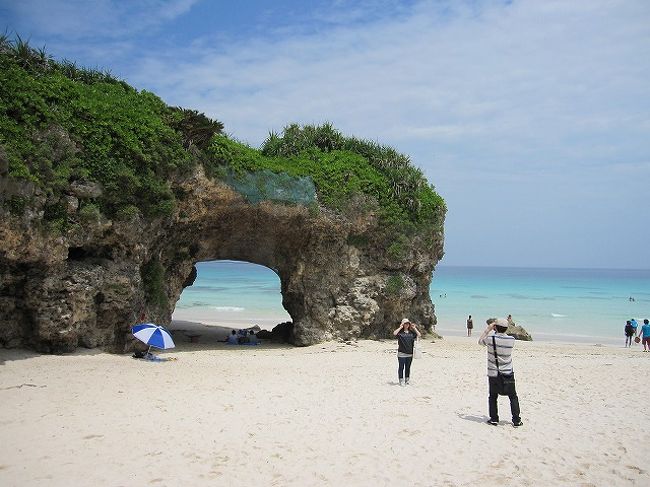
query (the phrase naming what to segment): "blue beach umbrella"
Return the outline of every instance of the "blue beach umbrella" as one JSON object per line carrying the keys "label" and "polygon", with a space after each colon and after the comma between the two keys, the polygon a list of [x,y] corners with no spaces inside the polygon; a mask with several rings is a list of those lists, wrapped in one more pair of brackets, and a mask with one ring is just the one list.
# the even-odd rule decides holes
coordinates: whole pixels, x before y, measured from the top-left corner
{"label": "blue beach umbrella", "polygon": [[176,347],[169,332],[162,326],[151,323],[142,323],[132,327],[132,334],[138,339],[149,346],[149,348],[154,347],[161,349],[168,349]]}

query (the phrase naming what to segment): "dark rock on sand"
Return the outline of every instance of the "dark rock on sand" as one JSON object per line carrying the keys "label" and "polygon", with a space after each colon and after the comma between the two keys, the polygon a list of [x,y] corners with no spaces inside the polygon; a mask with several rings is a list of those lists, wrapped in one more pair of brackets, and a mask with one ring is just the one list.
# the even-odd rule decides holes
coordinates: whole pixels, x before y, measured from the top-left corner
{"label": "dark rock on sand", "polygon": [[[511,317],[508,317],[508,326],[506,330],[506,334],[513,337],[517,340],[528,341],[532,341],[532,337],[522,326],[518,325],[513,321]],[[485,321],[488,325],[492,323],[498,319],[493,317]]]}
{"label": "dark rock on sand", "polygon": [[509,324],[506,334],[513,337],[518,340],[527,341],[533,341],[532,336],[522,326],[514,324]]}
{"label": "dark rock on sand", "polygon": [[272,340],[279,342],[290,343],[291,341],[293,330],[293,322],[285,322],[277,325],[271,331],[265,330],[261,330],[255,334],[260,339]]}

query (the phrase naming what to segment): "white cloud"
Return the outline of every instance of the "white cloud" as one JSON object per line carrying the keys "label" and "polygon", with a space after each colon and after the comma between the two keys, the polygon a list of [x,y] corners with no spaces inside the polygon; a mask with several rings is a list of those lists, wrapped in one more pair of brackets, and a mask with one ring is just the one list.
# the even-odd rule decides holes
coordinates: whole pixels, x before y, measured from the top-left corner
{"label": "white cloud", "polygon": [[555,140],[564,134],[605,131],[623,125],[644,124],[644,108],[619,110],[617,106],[649,92],[643,80],[648,79],[649,67],[639,59],[648,48],[648,23],[634,3],[618,5],[607,2],[523,2],[508,6],[490,3],[479,14],[471,11],[457,12],[442,20],[434,4],[420,3],[414,15],[393,21],[385,19],[370,25],[335,28],[322,33],[294,37],[268,43],[259,38],[242,45],[176,53],[145,63],[135,78],[162,91],[163,95],[177,103],[192,104],[225,121],[230,130],[257,144],[269,129],[294,121],[331,120],[356,133],[398,141],[402,138],[430,140],[467,135],[532,143],[540,137]]}
{"label": "white cloud", "polygon": [[164,22],[168,22],[187,12],[198,0],[141,0],[136,2],[113,0],[95,0],[91,2],[84,0],[21,0],[6,6],[19,20],[19,25],[14,26],[22,36],[37,33],[39,37],[87,40],[94,44],[100,39],[117,39],[130,36],[158,26]]}

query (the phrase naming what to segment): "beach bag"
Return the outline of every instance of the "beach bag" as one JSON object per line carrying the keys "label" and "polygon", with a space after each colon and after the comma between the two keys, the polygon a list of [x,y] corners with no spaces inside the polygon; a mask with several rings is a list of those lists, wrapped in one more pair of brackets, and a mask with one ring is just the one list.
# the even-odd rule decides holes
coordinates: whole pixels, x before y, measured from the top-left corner
{"label": "beach bag", "polygon": [[497,368],[497,394],[504,396],[508,396],[514,393],[515,389],[515,379],[514,374],[503,374],[499,371],[495,337],[492,336],[493,340],[493,344],[495,359],[495,364]]}
{"label": "beach bag", "polygon": [[422,351],[420,347],[419,342],[417,339],[414,343],[413,348],[413,357],[414,359],[418,359],[422,358]]}
{"label": "beach bag", "polygon": [[498,383],[498,394],[500,395],[507,396],[511,395],[515,388],[515,381],[514,374],[503,374],[499,373],[497,377]]}
{"label": "beach bag", "polygon": [[635,343],[639,343],[641,341],[640,336],[639,338],[638,336],[634,338]]}

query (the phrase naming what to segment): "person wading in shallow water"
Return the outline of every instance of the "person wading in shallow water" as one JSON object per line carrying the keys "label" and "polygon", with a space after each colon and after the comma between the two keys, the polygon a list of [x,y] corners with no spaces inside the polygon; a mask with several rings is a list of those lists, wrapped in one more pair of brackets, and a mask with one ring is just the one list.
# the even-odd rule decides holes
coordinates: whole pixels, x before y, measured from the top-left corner
{"label": "person wading in shallow water", "polygon": [[650,351],[650,323],[648,319],[644,319],[643,323],[644,323],[640,330],[639,334],[642,338],[643,347],[644,347],[643,352]]}
{"label": "person wading in shallow water", "polygon": [[625,347],[631,347],[633,338],[634,336],[634,329],[632,325],[630,320],[629,319],[626,323],[624,331],[625,331],[626,340],[625,343]]}
{"label": "person wading in shallow water", "polygon": [[403,318],[400,325],[392,334],[397,337],[398,343],[398,375],[400,387],[410,384],[410,369],[413,357],[413,350],[415,342],[421,335],[416,326],[407,319]]}

